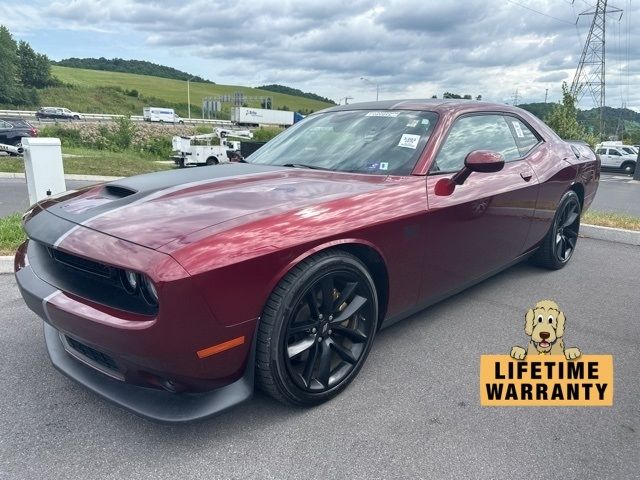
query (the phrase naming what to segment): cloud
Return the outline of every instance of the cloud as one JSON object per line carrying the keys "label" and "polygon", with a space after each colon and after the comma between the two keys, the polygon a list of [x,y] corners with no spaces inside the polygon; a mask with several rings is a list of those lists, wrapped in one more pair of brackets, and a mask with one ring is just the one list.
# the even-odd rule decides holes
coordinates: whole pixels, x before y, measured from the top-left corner
{"label": "cloud", "polygon": [[[124,52],[108,45],[85,45],[85,56],[96,56],[95,51],[111,51],[113,56],[145,59],[187,70],[220,83],[247,84],[254,82],[281,83],[336,99],[348,95],[363,101],[375,98],[375,87],[359,79],[364,76],[380,86],[380,98],[441,94],[446,91],[483,95],[483,99],[501,101],[511,98],[516,88],[531,101],[541,101],[548,88],[550,100],[560,98],[560,83],[572,77],[581,54],[589,19],[583,16],[576,28],[574,22],[583,5],[545,0],[527,2],[528,9],[516,3],[499,0],[472,0],[453,2],[430,0],[345,1],[241,0],[230,2],[219,0],[78,0],[47,2],[35,0],[35,4],[25,9],[26,23],[37,25],[40,31],[68,36],[71,43],[78,30],[93,29],[113,35],[114,45],[131,44]],[[625,101],[629,106],[640,107],[640,93],[623,85],[640,83],[640,74],[636,60],[640,58],[640,29],[632,28],[640,14],[640,5],[628,3],[622,22],[608,19],[608,74],[616,77],[607,96],[611,105]],[[55,51],[58,58],[65,57],[62,44]],[[77,57],[78,44],[72,50]]]}

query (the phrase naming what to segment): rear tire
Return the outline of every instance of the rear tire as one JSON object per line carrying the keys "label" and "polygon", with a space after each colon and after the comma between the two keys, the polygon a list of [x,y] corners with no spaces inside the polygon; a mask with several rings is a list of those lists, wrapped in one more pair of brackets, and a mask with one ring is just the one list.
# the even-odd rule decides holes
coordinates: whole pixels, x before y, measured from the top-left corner
{"label": "rear tire", "polygon": [[569,190],[562,197],[560,201],[550,229],[544,238],[539,248],[532,259],[535,264],[549,269],[556,270],[562,268],[568,263],[572,256],[577,243],[581,216],[581,208],[580,201],[577,195],[573,190]]}
{"label": "rear tire", "polygon": [[269,297],[258,326],[256,353],[256,380],[259,387],[274,398],[284,403],[302,406],[316,405],[335,397],[356,377],[370,350],[376,332],[378,309],[377,296],[374,283],[365,266],[355,257],[345,252],[332,250],[319,253],[305,260],[291,270],[280,282]]}
{"label": "rear tire", "polygon": [[626,174],[633,175],[635,170],[635,166],[637,166],[632,162],[625,162],[621,167],[624,173]]}
{"label": "rear tire", "polygon": [[215,157],[209,157],[208,159],[207,157],[206,164],[208,166],[212,165],[216,165],[219,163],[217,158]]}

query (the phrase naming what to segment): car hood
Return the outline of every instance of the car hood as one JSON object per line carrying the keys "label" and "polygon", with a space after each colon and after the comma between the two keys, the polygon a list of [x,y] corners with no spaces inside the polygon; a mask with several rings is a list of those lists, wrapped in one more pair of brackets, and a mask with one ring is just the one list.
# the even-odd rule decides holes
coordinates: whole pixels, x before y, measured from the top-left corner
{"label": "car hood", "polygon": [[99,185],[48,208],[48,212],[71,222],[124,240],[155,249],[202,229],[230,221],[236,223],[249,222],[263,216],[301,208],[326,201],[360,194],[381,188],[387,183],[384,176],[352,174],[293,168],[234,163],[207,167],[199,167],[142,175]]}

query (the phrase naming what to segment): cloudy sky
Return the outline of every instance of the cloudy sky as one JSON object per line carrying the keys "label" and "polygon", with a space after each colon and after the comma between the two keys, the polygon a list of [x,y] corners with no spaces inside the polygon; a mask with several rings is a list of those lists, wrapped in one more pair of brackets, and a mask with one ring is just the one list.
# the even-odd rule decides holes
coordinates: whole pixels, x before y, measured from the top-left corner
{"label": "cloudy sky", "polygon": [[[519,102],[544,101],[546,88],[549,101],[559,100],[561,81],[571,83],[592,17],[581,17],[576,25],[579,12],[592,11],[593,0],[391,0],[387,1],[341,0],[251,0],[222,1],[216,0],[101,0],[31,1],[16,9],[14,0],[0,0],[0,19],[18,39],[27,40],[37,50],[56,60],[69,57],[116,57],[146,60],[175,67],[221,83],[255,86],[274,82],[313,92],[337,100],[350,95],[352,102],[375,99],[377,83],[381,99],[441,96],[444,91],[483,96],[485,100],[511,103],[517,88]],[[607,106],[640,108],[640,0],[619,0],[608,3],[625,11],[620,21],[619,14],[610,14],[607,23]],[[586,95],[581,106],[591,108],[592,100]]]}

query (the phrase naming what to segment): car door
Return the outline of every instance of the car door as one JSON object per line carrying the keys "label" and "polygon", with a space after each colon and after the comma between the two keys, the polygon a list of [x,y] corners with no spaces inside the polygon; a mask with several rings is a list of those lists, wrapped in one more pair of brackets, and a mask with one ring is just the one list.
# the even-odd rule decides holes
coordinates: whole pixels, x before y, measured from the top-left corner
{"label": "car door", "polygon": [[607,154],[607,161],[606,166],[613,167],[620,167],[621,163],[621,154],[618,150],[613,148],[609,148]]}
{"label": "car door", "polygon": [[[458,289],[504,266],[522,253],[535,209],[539,185],[533,170],[527,160],[541,142],[519,118],[496,113],[488,114],[465,115],[457,119],[450,129],[438,153],[427,177],[428,212],[425,217],[425,260],[422,293],[423,299],[432,299]],[[444,178],[451,178],[464,164],[465,157],[474,150],[489,150],[501,153],[505,159],[504,169],[494,173],[473,173],[449,195],[436,195],[436,184]]]}

